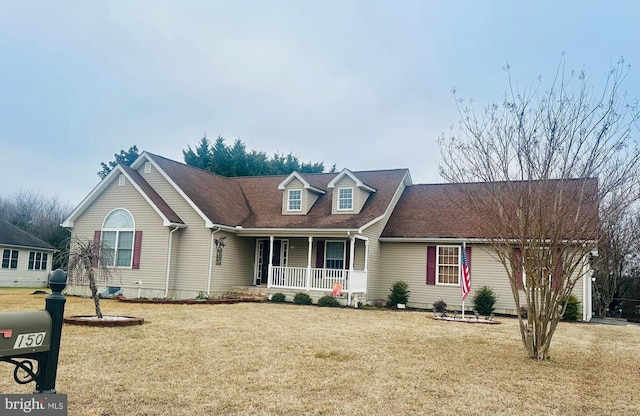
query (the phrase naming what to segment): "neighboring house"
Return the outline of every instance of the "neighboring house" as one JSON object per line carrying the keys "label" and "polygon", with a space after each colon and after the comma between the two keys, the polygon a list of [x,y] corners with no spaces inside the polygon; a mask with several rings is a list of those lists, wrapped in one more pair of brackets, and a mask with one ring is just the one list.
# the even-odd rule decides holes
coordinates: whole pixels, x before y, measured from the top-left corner
{"label": "neighboring house", "polygon": [[[131,167],[119,165],[99,183],[61,225],[73,229],[73,237],[100,240],[112,248],[106,253],[118,275],[110,285],[122,287],[125,296],[192,298],[201,293],[217,298],[237,286],[263,286],[273,292],[309,292],[315,295],[330,294],[339,284],[346,303],[386,299],[393,281],[404,280],[410,284],[412,306],[431,308],[433,301],[442,298],[453,308],[460,307],[460,291],[452,280],[447,283],[427,277],[427,257],[444,245],[458,248],[450,253],[459,264],[459,249],[464,240],[473,251],[471,270],[474,289],[486,283],[498,292],[497,312],[515,312],[506,273],[483,246],[480,238],[470,239],[463,235],[431,234],[431,228],[415,222],[454,223],[464,218],[452,218],[446,202],[434,200],[438,195],[423,191],[430,185],[413,185],[408,169],[351,172],[347,168],[338,173],[304,174],[295,172],[287,176],[272,176],[227,178],[143,151]],[[413,235],[405,235],[407,230],[415,230]]]}
{"label": "neighboring house", "polygon": [[0,287],[46,287],[48,274],[51,270],[53,255],[57,250],[52,246],[29,233],[0,218],[0,251],[2,255],[2,261],[0,269]]}

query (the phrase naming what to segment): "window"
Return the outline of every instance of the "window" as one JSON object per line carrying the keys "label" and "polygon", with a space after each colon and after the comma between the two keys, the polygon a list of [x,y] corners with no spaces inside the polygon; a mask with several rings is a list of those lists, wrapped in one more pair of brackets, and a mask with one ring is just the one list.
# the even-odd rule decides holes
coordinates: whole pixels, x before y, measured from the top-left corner
{"label": "window", "polygon": [[293,189],[288,191],[288,210],[291,211],[301,211],[301,197],[302,191],[299,189]]}
{"label": "window", "polygon": [[437,275],[437,284],[448,285],[459,285],[460,250],[460,246],[437,246],[437,261],[436,265]]}
{"label": "window", "polygon": [[28,270],[47,270],[48,253],[36,252],[32,251],[29,253]]}
{"label": "window", "polygon": [[2,264],[2,268],[7,269],[17,269],[18,255],[18,250],[14,250],[4,249],[3,252]]}
{"label": "window", "polygon": [[133,219],[130,213],[123,209],[116,209],[109,214],[105,219],[101,236],[102,255],[104,256],[107,265],[114,267],[132,267],[134,239],[134,224]]}
{"label": "window", "polygon": [[338,210],[353,210],[353,188],[341,188],[337,191],[339,192],[338,205]]}
{"label": "window", "polygon": [[345,247],[345,243],[342,241],[327,241],[325,248],[325,268],[330,269],[344,269]]}

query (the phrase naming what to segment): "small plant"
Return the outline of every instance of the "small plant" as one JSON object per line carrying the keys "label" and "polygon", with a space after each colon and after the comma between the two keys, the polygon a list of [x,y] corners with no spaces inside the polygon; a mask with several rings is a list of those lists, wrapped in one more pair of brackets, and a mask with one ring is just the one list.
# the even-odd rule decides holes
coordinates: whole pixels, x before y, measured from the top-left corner
{"label": "small plant", "polygon": [[441,299],[433,303],[433,311],[439,313],[445,313],[447,308],[447,304]]}
{"label": "small plant", "polygon": [[390,290],[390,294],[388,296],[388,306],[395,307],[399,304],[404,304],[408,303],[409,295],[409,287],[407,283],[403,281],[396,281],[392,286]]}
{"label": "small plant", "polygon": [[317,303],[319,307],[340,307],[341,305],[337,299],[335,297],[327,295],[320,298],[319,297],[318,303]]}
{"label": "small plant", "polygon": [[490,287],[486,286],[482,286],[481,288],[477,290],[475,295],[473,299],[474,309],[478,311],[478,313],[485,316],[489,316],[495,310],[494,305],[496,301],[496,295]]}
{"label": "small plant", "polygon": [[312,304],[312,300],[310,296],[306,293],[302,292],[300,292],[295,295],[293,300],[295,304],[304,305],[310,305]]}
{"label": "small plant", "polygon": [[580,306],[580,302],[575,295],[570,295],[566,301],[566,308],[564,313],[562,319],[566,321],[577,321],[579,316]]}
{"label": "small plant", "polygon": [[528,311],[526,306],[521,306],[520,309],[520,311],[522,319],[528,319]]}
{"label": "small plant", "polygon": [[382,299],[374,299],[372,302],[372,306],[375,308],[381,308],[385,306],[386,305],[386,301]]}
{"label": "small plant", "polygon": [[203,301],[207,299],[206,295],[205,295],[204,291],[199,291],[198,296],[197,294],[196,300],[201,301]]}
{"label": "small plant", "polygon": [[271,302],[278,303],[282,303],[286,301],[286,296],[282,293],[281,293],[277,292],[279,293],[275,293],[270,297]]}

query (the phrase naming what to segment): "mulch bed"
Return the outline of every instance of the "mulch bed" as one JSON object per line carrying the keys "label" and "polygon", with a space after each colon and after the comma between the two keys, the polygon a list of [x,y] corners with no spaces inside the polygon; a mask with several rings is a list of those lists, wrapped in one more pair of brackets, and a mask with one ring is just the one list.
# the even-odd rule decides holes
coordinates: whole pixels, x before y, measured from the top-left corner
{"label": "mulch bed", "polygon": [[126,316],[108,316],[106,315],[101,319],[94,315],[87,316],[71,316],[63,318],[63,322],[69,324],[96,327],[121,327],[128,326],[141,325],[145,322],[143,318]]}
{"label": "mulch bed", "polygon": [[130,303],[164,304],[190,304],[188,305],[197,304],[231,304],[245,302],[249,302],[258,303],[265,302],[265,298],[251,297],[223,299],[206,299],[202,300],[190,299],[149,299],[127,298],[122,296],[118,296],[113,298],[121,302]]}

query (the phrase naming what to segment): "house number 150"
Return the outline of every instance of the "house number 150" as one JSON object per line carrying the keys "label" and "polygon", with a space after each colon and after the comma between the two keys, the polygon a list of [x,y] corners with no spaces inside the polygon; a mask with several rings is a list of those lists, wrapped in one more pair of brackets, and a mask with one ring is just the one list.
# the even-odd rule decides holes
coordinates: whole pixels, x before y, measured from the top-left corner
{"label": "house number 150", "polygon": [[19,334],[16,339],[13,349],[17,349],[33,347],[41,346],[43,343],[47,332],[39,332],[36,333]]}

